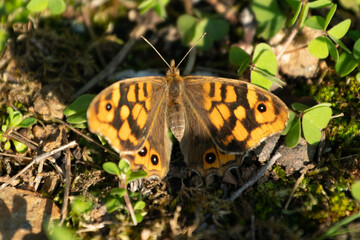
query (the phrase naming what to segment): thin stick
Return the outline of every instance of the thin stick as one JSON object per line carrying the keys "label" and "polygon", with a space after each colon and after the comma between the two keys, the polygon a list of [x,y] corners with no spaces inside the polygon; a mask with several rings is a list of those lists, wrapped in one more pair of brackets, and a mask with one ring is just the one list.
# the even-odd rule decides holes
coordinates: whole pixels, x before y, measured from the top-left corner
{"label": "thin stick", "polygon": [[[66,149],[65,154],[65,187],[63,201],[63,205],[61,211],[61,217],[60,224],[62,225],[64,222],[65,221],[68,209],[68,203],[70,187],[71,167],[71,154],[69,149]],[[68,139],[65,137],[63,137],[64,141],[68,143]]]}
{"label": "thin stick", "polygon": [[307,167],[305,170],[297,180],[294,186],[293,187],[292,191],[284,207],[285,210],[287,210],[293,196],[300,183],[303,179],[308,170]]}
{"label": "thin stick", "polygon": [[0,155],[5,156],[16,158],[19,158],[27,160],[31,160],[33,158],[30,157],[20,156],[13,154],[0,153]]}
{"label": "thin stick", "polygon": [[275,162],[275,161],[281,157],[281,155],[280,153],[276,153],[265,166],[261,168],[259,172],[252,178],[242,186],[242,187],[232,194],[229,200],[232,201],[233,201],[241,195],[243,191],[244,191],[251,186],[261,178],[265,173]]}
{"label": "thin stick", "polygon": [[60,147],[49,152],[44,153],[40,155],[34,157],[32,162],[30,163],[23,169],[9,180],[0,186],[0,190],[4,189],[7,186],[14,180],[30,168],[30,167],[36,163],[38,163],[43,160],[67,148],[70,148],[76,145],[77,144],[76,141],[73,141],[69,143]]}
{"label": "thin stick", "polygon": [[279,60],[283,55],[286,50],[295,37],[298,32],[300,28],[299,29],[299,25],[297,25],[292,31],[287,39],[280,52],[276,58],[278,62]]}

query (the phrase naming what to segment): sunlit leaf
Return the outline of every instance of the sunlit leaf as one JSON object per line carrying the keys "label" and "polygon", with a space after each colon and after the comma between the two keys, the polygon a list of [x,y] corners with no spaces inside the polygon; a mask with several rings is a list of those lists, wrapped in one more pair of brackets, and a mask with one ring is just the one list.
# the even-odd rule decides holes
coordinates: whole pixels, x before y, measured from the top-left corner
{"label": "sunlit leaf", "polygon": [[305,139],[311,144],[314,145],[319,143],[321,139],[321,130],[311,121],[307,118],[303,118],[302,121],[302,126]]}
{"label": "sunlit leaf", "polygon": [[48,0],[29,0],[31,1],[27,4],[26,8],[32,12],[40,12],[46,9],[48,5]]}
{"label": "sunlit leaf", "polygon": [[311,16],[305,21],[305,25],[308,27],[318,30],[325,30],[325,19],[323,17],[319,16]]}
{"label": "sunlit leaf", "polygon": [[105,162],[103,165],[103,169],[108,173],[114,175],[120,175],[120,171],[118,167],[115,163],[111,162]]}
{"label": "sunlit leaf", "polygon": [[321,59],[327,58],[329,54],[329,50],[328,50],[326,37],[322,36],[312,40],[308,45],[308,49],[311,54],[315,57]]}
{"label": "sunlit leaf", "polygon": [[12,139],[12,141],[17,152],[20,153],[25,153],[27,150],[27,146],[23,143],[19,141]]}
{"label": "sunlit leaf", "polygon": [[328,124],[332,115],[332,111],[330,107],[324,106],[322,107],[317,107],[305,112],[303,118],[304,119],[308,120],[320,129],[321,129],[325,128]]}
{"label": "sunlit leaf", "polygon": [[325,24],[324,29],[327,29],[328,25],[330,22],[336,10],[337,6],[338,5],[334,4],[328,13],[325,20]]}
{"label": "sunlit leaf", "polygon": [[60,14],[65,11],[66,6],[63,0],[48,0],[48,7],[51,13],[54,14]]}
{"label": "sunlit leaf", "polygon": [[129,176],[126,181],[128,183],[134,180],[143,178],[147,176],[147,172],[142,170],[139,170],[131,172]]}
{"label": "sunlit leaf", "polygon": [[140,210],[144,209],[144,208],[146,205],[144,201],[139,200],[139,201],[136,202],[133,208],[135,209],[133,210]]}
{"label": "sunlit leaf", "polygon": [[308,3],[310,8],[322,8],[331,6],[333,3],[329,0],[316,0],[318,1],[313,1]]}
{"label": "sunlit leaf", "polygon": [[351,24],[351,22],[350,18],[339,23],[333,27],[329,30],[328,29],[328,34],[333,36],[337,38],[338,39],[340,39],[345,36],[349,29]]}

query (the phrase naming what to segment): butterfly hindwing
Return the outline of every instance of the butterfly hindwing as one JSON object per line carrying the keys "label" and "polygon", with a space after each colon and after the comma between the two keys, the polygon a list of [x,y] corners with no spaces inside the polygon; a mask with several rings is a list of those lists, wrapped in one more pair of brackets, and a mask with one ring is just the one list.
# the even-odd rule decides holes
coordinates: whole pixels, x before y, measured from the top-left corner
{"label": "butterfly hindwing", "polygon": [[[194,111],[186,111],[186,129],[183,137],[180,143],[181,150],[184,156],[184,160],[189,168],[193,169],[202,176],[206,176],[210,174],[215,173],[219,175],[223,175],[227,170],[230,167],[236,164],[240,164],[241,159],[238,155],[230,154],[223,152],[217,147],[213,141],[211,136],[208,131],[203,124]],[[187,110],[191,107],[185,105]]]}
{"label": "butterfly hindwing", "polygon": [[148,173],[148,176],[157,176],[162,179],[167,174],[169,167],[172,145],[171,139],[168,135],[168,129],[166,119],[166,103],[164,100],[159,107],[158,117],[154,120],[154,124],[148,137],[145,141],[144,145],[138,152],[130,154],[121,154],[121,157],[124,158],[130,162],[132,170],[143,169]]}

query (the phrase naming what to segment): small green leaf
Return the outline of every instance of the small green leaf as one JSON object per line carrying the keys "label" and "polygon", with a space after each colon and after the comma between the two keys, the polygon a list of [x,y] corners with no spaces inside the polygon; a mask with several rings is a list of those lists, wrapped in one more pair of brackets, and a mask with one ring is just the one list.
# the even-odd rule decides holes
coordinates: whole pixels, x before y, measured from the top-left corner
{"label": "small green leaf", "polygon": [[32,117],[28,117],[30,118],[27,118],[21,121],[21,123],[17,126],[23,128],[28,128],[32,126],[32,125],[36,123],[37,119]]}
{"label": "small green leaf", "polygon": [[287,0],[287,1],[293,10],[295,10],[295,14],[291,18],[288,23],[289,26],[291,26],[295,23],[299,16],[300,12],[302,8],[302,6],[301,1],[293,0]]}
{"label": "small green leaf", "polygon": [[333,3],[329,0],[316,0],[318,1],[309,2],[308,4],[310,8],[323,8],[331,6]]}
{"label": "small green leaf", "polygon": [[68,117],[67,117],[66,121],[71,124],[75,124],[73,125],[87,123],[87,117],[86,112],[82,112],[80,113],[74,114]]}
{"label": "small green leaf", "polygon": [[147,176],[147,172],[142,170],[139,170],[131,172],[129,176],[126,181],[126,183],[128,183],[134,180],[143,178]]}
{"label": "small green leaf", "polygon": [[303,116],[303,120],[305,119],[309,121],[313,124],[320,129],[321,129],[325,128],[328,124],[331,118],[332,112],[331,108],[326,106],[322,106],[324,107],[317,107],[305,112]]}
{"label": "small green leaf", "polygon": [[[85,94],[80,96],[76,99],[69,105],[63,110],[63,114],[67,117],[77,114],[83,113],[87,113],[86,112],[92,100],[95,96],[96,95],[90,94]],[[85,118],[86,120],[86,117]]]}
{"label": "small green leaf", "polygon": [[289,113],[289,119],[285,129],[282,131],[281,135],[287,135],[287,134],[289,131],[292,125],[291,124],[294,120],[296,116],[294,112],[290,110]]}
{"label": "small green leaf", "polygon": [[179,31],[180,35],[182,35],[182,43],[185,45],[189,45],[189,43],[193,40],[195,32],[195,28],[197,23],[197,19],[194,17],[190,15],[184,14],[179,17],[177,21],[177,27]]}
{"label": "small green leaf", "polygon": [[268,76],[270,76],[274,77],[277,73],[277,64],[276,57],[272,50],[272,48],[268,45],[264,43],[259,43],[255,48],[253,56],[253,64],[256,68],[260,70],[261,71],[257,71],[255,68],[251,73],[251,77],[250,75],[251,81],[252,83],[263,87],[266,89],[270,88],[272,84],[272,81],[267,78],[264,74],[268,74]]}
{"label": "small green leaf", "polygon": [[90,198],[83,196],[77,196],[79,197],[75,197],[73,201],[71,203],[71,210],[78,215],[80,215],[91,210],[92,209],[94,205]]}
{"label": "small green leaf", "polygon": [[103,169],[110,174],[119,176],[120,175],[120,171],[118,167],[115,163],[111,162],[105,162],[103,165]]}
{"label": "small green leaf", "polygon": [[328,31],[328,34],[337,38],[338,39],[340,39],[345,36],[349,29],[351,24],[351,22],[350,18],[339,23],[333,27]]}
{"label": "small green leaf", "polygon": [[14,115],[14,111],[11,107],[7,107],[7,112],[9,115],[10,120],[12,120]]}
{"label": "small green leaf", "polygon": [[48,0],[29,0],[31,1],[27,4],[26,8],[32,12],[40,12],[46,9],[48,5]]}
{"label": "small green leaf", "polygon": [[138,223],[142,222],[143,218],[143,217],[140,212],[135,212],[135,216],[137,223]]}
{"label": "small green leaf", "polygon": [[242,49],[238,47],[235,46],[231,48],[229,58],[231,63],[236,66],[239,66],[238,73],[238,75],[241,75],[247,67],[248,67],[251,60],[250,57],[250,55],[248,54]]}
{"label": "small green leaf", "polygon": [[353,47],[353,54],[355,59],[360,60],[360,39],[358,39],[355,43]]}
{"label": "small green leaf", "polygon": [[333,36],[329,34],[328,37],[332,40],[342,48],[348,53],[351,54],[351,51],[346,47],[347,46],[343,44],[340,40]]}
{"label": "small green leaf", "polygon": [[308,142],[313,145],[317,144],[320,142],[321,138],[321,130],[307,118],[303,118],[302,120],[302,124],[304,136],[307,141]]}
{"label": "small green leaf", "polygon": [[122,173],[126,173],[130,168],[130,165],[128,161],[124,159],[121,159],[118,164],[118,167]]}
{"label": "small green leaf", "polygon": [[65,11],[66,6],[63,0],[48,0],[48,7],[51,13],[57,15],[55,14],[60,14]]}
{"label": "small green leaf", "polygon": [[304,111],[309,108],[310,108],[309,106],[301,103],[293,103],[291,106],[293,110],[300,112]]}
{"label": "small green leaf", "polygon": [[320,30],[325,30],[325,19],[323,17],[319,16],[312,16],[305,21],[305,25],[313,29]]}
{"label": "small green leaf", "polygon": [[119,188],[115,188],[111,190],[110,194],[114,196],[122,197],[125,196],[126,192],[126,189]]}
{"label": "small green leaf", "polygon": [[113,198],[109,200],[105,203],[105,206],[108,213],[111,213],[120,208],[121,208],[122,205],[118,198]]}
{"label": "small green leaf", "polygon": [[347,75],[353,71],[356,67],[358,64],[358,63],[354,57],[346,52],[345,51],[340,54],[339,59],[336,63],[335,65],[335,69],[337,73],[338,73],[340,77],[343,77]]}
{"label": "small green leaf", "polygon": [[139,200],[139,201],[136,202],[133,208],[135,209],[133,210],[140,210],[144,209],[145,205],[146,205],[144,201]]}
{"label": "small green leaf", "polygon": [[11,145],[10,141],[7,141],[4,145],[4,150],[6,150],[10,149]]}
{"label": "small green leaf", "polygon": [[23,154],[21,153],[25,153],[27,150],[27,146],[23,143],[13,139],[10,141],[12,141],[17,152]]}
{"label": "small green leaf", "polygon": [[1,131],[5,132],[8,128],[9,127],[8,124],[5,124],[1,126]]}
{"label": "small green leaf", "polygon": [[10,122],[10,127],[14,127],[13,128],[18,126],[22,121],[24,119],[22,119],[23,117],[21,113],[17,111],[16,112],[15,110],[14,115]]}
{"label": "small green leaf", "polygon": [[327,29],[328,25],[330,22],[336,10],[337,6],[338,5],[334,4],[328,13],[326,17],[325,22],[324,30]]}
{"label": "small green leaf", "polygon": [[308,47],[309,52],[315,57],[321,59],[327,58],[329,54],[326,37],[322,36],[312,40],[309,44]]}
{"label": "small green leaf", "polygon": [[337,49],[333,42],[328,38],[325,37],[327,44],[328,49],[331,56],[335,62],[339,59],[339,54]]}
{"label": "small green leaf", "polygon": [[301,135],[301,131],[300,118],[296,117],[295,117],[293,121],[290,123],[291,125],[290,129],[285,138],[285,142],[286,146],[292,148],[296,146],[299,143]]}
{"label": "small green leaf", "polygon": [[351,187],[351,191],[352,195],[354,198],[355,199],[358,201],[360,201],[360,181],[355,181],[352,185]]}

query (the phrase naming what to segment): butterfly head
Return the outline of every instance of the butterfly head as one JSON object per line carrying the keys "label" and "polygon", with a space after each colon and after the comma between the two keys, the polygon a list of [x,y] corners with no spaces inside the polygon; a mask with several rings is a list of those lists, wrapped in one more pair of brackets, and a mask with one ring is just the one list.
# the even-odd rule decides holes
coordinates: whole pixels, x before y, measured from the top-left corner
{"label": "butterfly head", "polygon": [[175,61],[172,59],[170,63],[169,69],[166,74],[167,77],[172,77],[179,76],[180,74],[180,72],[177,66],[175,66]]}

